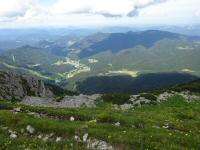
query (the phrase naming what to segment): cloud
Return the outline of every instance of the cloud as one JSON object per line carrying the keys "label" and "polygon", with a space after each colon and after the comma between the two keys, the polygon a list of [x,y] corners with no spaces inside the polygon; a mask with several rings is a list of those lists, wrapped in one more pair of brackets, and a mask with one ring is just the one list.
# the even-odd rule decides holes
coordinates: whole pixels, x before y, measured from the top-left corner
{"label": "cloud", "polygon": [[0,21],[7,21],[15,19],[22,18],[32,17],[37,15],[39,16],[45,14],[54,16],[59,15],[79,14],[100,15],[101,15],[108,18],[113,17],[122,17],[127,16],[131,17],[136,16],[139,14],[140,9],[144,8],[150,5],[156,4],[167,0],[54,0],[54,3],[51,5],[46,7],[40,2],[43,0],[0,0]]}
{"label": "cloud", "polygon": [[147,0],[145,1],[140,1],[140,3],[135,3],[133,10],[128,13],[127,16],[132,17],[140,15],[139,14],[140,9],[142,9],[151,5],[153,5],[165,2],[168,0]]}
{"label": "cloud", "polygon": [[196,10],[195,17],[200,17],[200,10],[198,10],[197,12]]}
{"label": "cloud", "polygon": [[66,0],[58,0],[54,5],[52,9],[51,13],[56,14],[84,14],[82,13],[89,14],[95,14],[102,15],[106,17],[120,17],[127,16],[131,17],[136,16],[139,14],[140,9],[147,7],[150,5],[152,5],[163,2],[168,1],[166,0],[72,0],[74,1]]}
{"label": "cloud", "polygon": [[200,13],[199,9],[200,1],[198,0],[133,0],[0,0],[0,27],[11,27],[16,28],[14,27],[51,26],[94,26],[117,25],[136,25],[167,24],[171,25],[184,24],[200,24]]}
{"label": "cloud", "polygon": [[0,0],[0,17],[9,18],[17,17],[20,16],[24,16],[26,14],[27,10],[31,9],[30,8],[31,2],[31,0]]}
{"label": "cloud", "polygon": [[0,22],[9,22],[20,19],[24,19],[29,17],[30,18],[34,16],[40,15],[44,13],[45,13],[45,9],[42,8],[38,2],[38,0],[0,0]]}

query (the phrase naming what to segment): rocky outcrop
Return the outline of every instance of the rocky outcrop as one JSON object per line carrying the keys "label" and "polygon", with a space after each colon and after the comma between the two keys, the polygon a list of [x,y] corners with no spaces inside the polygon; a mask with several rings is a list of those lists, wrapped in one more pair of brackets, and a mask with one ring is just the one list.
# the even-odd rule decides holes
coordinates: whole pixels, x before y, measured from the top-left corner
{"label": "rocky outcrop", "polygon": [[[101,95],[98,94],[94,95],[85,95],[79,94],[81,95],[67,96],[64,97],[58,101],[54,98],[43,98],[39,97],[27,96],[20,102],[27,105],[41,106],[48,107],[70,108],[87,107],[96,107],[96,105],[101,99]],[[140,107],[145,104],[154,105],[164,101],[166,101],[170,98],[176,96],[180,96],[184,98],[187,102],[191,102],[193,101],[200,100],[200,96],[197,96],[190,93],[188,91],[178,92],[171,91],[170,93],[166,92],[162,93],[158,95],[147,94],[143,93],[140,95],[131,95],[128,103],[120,104],[122,105],[113,104],[113,108],[119,110],[126,110],[131,109],[136,107]]]}
{"label": "rocky outcrop", "polygon": [[27,105],[43,106],[46,107],[67,107],[71,108],[84,107],[94,107],[96,106],[95,102],[98,97],[100,97],[100,95],[90,95],[92,96],[86,95],[84,95],[80,94],[82,95],[66,96],[58,101],[56,99],[52,98],[44,98],[29,96],[27,96],[20,102]]}
{"label": "rocky outcrop", "polygon": [[32,77],[26,76],[18,75],[14,73],[8,72],[0,72],[0,99],[13,100],[20,100],[26,96],[30,96],[45,97],[52,97],[53,95],[53,94],[45,85],[41,80]]}
{"label": "rocky outcrop", "polygon": [[[170,98],[175,96],[179,96],[183,97],[186,102],[191,102],[195,101],[200,100],[200,96],[194,95],[190,92],[189,91],[185,91],[179,92],[172,91],[168,92],[165,92],[158,95],[157,96],[155,95],[150,94],[151,95],[151,97],[149,96],[148,97],[150,98],[146,98],[141,95],[143,95],[147,94],[148,95],[147,93],[143,93],[140,95],[131,95],[129,101],[131,102],[127,104],[118,105],[114,104],[113,107],[114,109],[121,110],[127,110],[136,107],[140,107],[145,104],[157,104],[161,102],[166,101]],[[152,96],[155,97],[152,99]]]}

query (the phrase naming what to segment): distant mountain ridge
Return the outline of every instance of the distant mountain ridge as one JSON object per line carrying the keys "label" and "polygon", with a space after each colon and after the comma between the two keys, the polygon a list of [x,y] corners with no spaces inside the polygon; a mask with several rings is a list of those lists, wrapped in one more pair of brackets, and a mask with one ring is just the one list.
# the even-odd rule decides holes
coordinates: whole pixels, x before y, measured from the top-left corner
{"label": "distant mountain ridge", "polygon": [[[131,48],[138,46],[144,46],[145,48],[149,48],[151,47],[157,42],[163,39],[177,39],[188,38],[188,37],[183,35],[169,32],[165,31],[153,30],[146,30],[148,31],[132,32],[132,31],[125,33],[114,33],[108,34],[104,33],[100,34],[95,34],[94,36],[90,36],[89,40],[85,39],[87,41],[80,41],[83,42],[89,43],[88,46],[82,47],[82,49],[80,53],[79,52],[79,57],[81,57],[82,58],[91,56],[101,52],[107,51],[111,51],[112,53],[116,53],[120,51],[121,50]],[[99,38],[102,40],[96,40],[95,42],[95,39],[99,39]],[[76,46],[78,45],[77,43]]]}

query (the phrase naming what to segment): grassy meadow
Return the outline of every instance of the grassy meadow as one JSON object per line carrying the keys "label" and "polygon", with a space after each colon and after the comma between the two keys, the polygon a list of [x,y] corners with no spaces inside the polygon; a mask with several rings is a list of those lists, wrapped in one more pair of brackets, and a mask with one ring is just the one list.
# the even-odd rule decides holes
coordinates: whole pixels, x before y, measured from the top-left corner
{"label": "grassy meadow", "polygon": [[[4,101],[0,101],[0,150],[8,149],[19,150],[28,148],[29,149],[53,149],[57,150],[61,149],[75,149],[79,150],[87,149],[86,143],[74,139],[75,136],[82,138],[85,133],[88,133],[88,138],[101,140],[105,141],[113,146],[113,148],[124,150],[134,149],[139,150],[145,149],[154,150],[154,149],[167,150],[171,149],[178,150],[183,149],[188,150],[195,149],[200,149],[200,102],[186,103],[182,97],[177,96],[169,99],[168,101],[153,105],[144,105],[140,108],[136,108],[131,110],[115,110],[112,108],[110,103],[99,104],[96,108],[66,108],[64,109],[27,106],[15,103]],[[27,125],[31,125],[36,131],[32,134],[25,132]],[[14,139],[10,138],[9,129],[16,132],[17,138]],[[52,135],[46,140],[38,138],[40,136],[44,137],[47,135]],[[19,107],[22,109],[17,113],[12,110]],[[56,141],[57,136],[61,138],[61,141]],[[74,116],[74,121],[70,121],[70,117]],[[34,115],[39,113],[41,116]]]}

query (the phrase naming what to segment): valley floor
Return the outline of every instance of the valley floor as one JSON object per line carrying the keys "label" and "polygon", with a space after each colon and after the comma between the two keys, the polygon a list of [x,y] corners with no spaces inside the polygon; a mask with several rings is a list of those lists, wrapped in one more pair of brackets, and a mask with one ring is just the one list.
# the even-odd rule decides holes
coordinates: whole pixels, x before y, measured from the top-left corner
{"label": "valley floor", "polygon": [[24,149],[28,150],[49,149],[61,150],[66,149],[75,149],[79,150],[88,149],[115,149],[119,150],[138,149],[147,149],[151,150],[155,149],[166,150],[172,149],[176,150],[185,149],[200,149],[200,101],[197,101],[189,103],[179,96],[175,96],[164,102],[154,105],[145,105],[140,108],[136,108],[131,110],[113,110],[110,104],[105,104],[96,108],[51,108],[27,106],[20,104],[13,103],[5,101],[0,101],[0,149],[12,149],[19,150]]}

